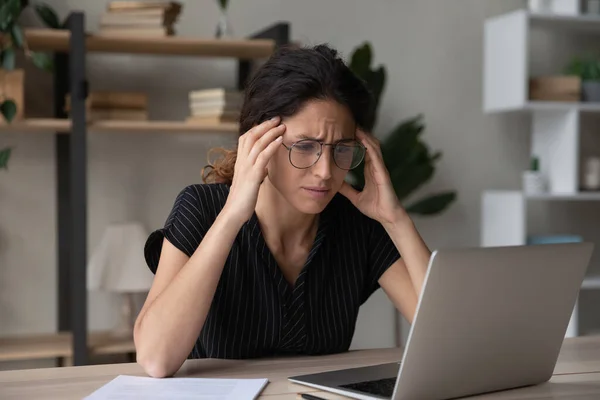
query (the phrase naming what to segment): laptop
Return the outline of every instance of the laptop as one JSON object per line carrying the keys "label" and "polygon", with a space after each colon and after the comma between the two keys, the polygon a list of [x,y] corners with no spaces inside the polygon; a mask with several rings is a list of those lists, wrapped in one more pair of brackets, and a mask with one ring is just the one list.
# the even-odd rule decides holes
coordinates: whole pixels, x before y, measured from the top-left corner
{"label": "laptop", "polygon": [[538,384],[549,380],[553,373],[572,312],[593,251],[593,243],[566,243],[537,245],[438,250],[432,253],[423,289],[401,362],[291,377],[292,382],[347,396],[354,399],[441,400],[492,392]]}

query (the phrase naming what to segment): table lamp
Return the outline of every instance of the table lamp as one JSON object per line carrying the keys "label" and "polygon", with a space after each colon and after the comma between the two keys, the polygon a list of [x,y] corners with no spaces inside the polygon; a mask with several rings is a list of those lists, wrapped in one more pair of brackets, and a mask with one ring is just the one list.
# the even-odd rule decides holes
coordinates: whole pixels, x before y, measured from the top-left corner
{"label": "table lamp", "polygon": [[91,290],[120,293],[122,297],[122,305],[119,325],[113,332],[115,336],[132,336],[134,323],[133,307],[133,293],[146,292],[150,289],[153,279],[153,274],[146,265],[143,250],[148,235],[142,224],[137,222],[112,224],[107,227],[101,240],[89,259],[87,270],[87,289]]}

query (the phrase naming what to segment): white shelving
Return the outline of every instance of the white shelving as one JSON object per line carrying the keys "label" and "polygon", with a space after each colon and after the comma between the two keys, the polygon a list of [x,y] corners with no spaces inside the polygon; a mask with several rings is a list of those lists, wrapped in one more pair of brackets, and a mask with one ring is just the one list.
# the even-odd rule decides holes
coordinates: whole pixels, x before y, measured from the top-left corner
{"label": "white shelving", "polygon": [[[520,191],[489,190],[482,193],[481,219],[482,223],[480,237],[480,243],[482,247],[501,246],[515,246],[526,245],[528,233],[527,224],[527,206],[529,201],[538,201],[542,200],[553,201],[590,201],[600,200],[600,194],[584,193],[576,195],[558,195],[528,196]],[[566,337],[578,336],[579,304],[576,303]],[[600,276],[589,276],[584,279],[581,290],[600,290]]]}
{"label": "white shelving", "polygon": [[[484,38],[483,111],[487,113],[528,112],[531,116],[531,154],[539,159],[541,172],[548,183],[548,193],[530,196],[518,191],[506,191],[488,190],[481,195],[481,246],[526,245],[528,236],[527,217],[527,204],[533,201],[600,201],[600,193],[579,192],[579,182],[581,115],[585,113],[600,113],[600,103],[568,102],[546,102],[529,100],[529,85],[531,57],[531,38],[533,29],[545,29],[567,35],[587,35],[600,37],[600,17],[583,15],[574,16],[532,13],[526,10],[519,10],[491,18],[485,21]],[[581,290],[600,290],[600,276],[590,276],[585,279]],[[578,336],[578,303],[574,310],[567,336]]]}

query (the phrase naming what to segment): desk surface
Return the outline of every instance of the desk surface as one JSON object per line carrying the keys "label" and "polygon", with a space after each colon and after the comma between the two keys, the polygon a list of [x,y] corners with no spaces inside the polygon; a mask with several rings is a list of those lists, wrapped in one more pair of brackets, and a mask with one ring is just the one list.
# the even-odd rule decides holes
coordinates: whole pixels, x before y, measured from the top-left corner
{"label": "desk surface", "polygon": [[[251,360],[187,360],[176,376],[183,377],[264,378],[271,380],[261,397],[267,400],[276,399],[297,399],[297,393],[304,392],[315,393],[313,389],[287,382],[288,376],[397,361],[401,360],[401,351],[397,349],[379,349],[375,350],[354,351],[342,354],[318,357],[305,357]],[[0,399],[24,399],[33,398],[42,400],[67,399],[80,399],[91,393],[111,380],[118,375],[145,375],[142,369],[136,363],[121,364],[22,370],[0,372]],[[577,400],[594,399],[600,398],[600,337],[585,337],[565,340],[555,371],[555,375],[549,383],[516,391],[506,391],[484,396],[472,397],[476,399],[516,399],[523,398],[548,399],[565,398]],[[319,392],[320,397],[331,399],[339,399],[340,397]]]}

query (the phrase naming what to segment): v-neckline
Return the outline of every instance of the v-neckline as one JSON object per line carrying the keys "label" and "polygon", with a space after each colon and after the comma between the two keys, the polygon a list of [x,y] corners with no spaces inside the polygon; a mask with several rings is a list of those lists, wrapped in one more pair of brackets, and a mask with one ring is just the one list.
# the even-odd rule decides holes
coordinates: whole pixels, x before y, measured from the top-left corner
{"label": "v-neckline", "polygon": [[277,289],[279,294],[286,303],[295,297],[298,291],[303,290],[305,275],[310,264],[316,255],[324,240],[328,229],[330,225],[330,208],[329,205],[319,214],[317,232],[308,255],[304,264],[293,285],[287,281],[276,259],[268,246],[264,237],[256,211],[254,211],[249,221],[250,235],[256,240],[257,248],[261,258],[266,264],[272,276],[277,283]]}

